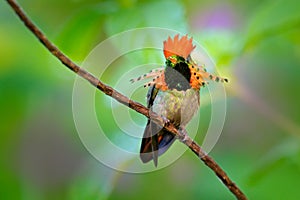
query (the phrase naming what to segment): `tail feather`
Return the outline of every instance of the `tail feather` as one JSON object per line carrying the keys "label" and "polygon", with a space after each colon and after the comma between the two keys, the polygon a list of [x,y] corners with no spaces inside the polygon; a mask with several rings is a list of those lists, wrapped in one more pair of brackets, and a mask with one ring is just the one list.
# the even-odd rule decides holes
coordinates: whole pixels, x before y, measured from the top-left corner
{"label": "tail feather", "polygon": [[159,156],[165,152],[171,145],[174,142],[175,138],[173,134],[167,131],[160,126],[149,120],[148,121],[148,122],[144,132],[144,135],[142,141],[140,152],[140,157],[142,161],[142,162],[146,163],[152,160],[154,161],[154,165],[157,166],[158,160],[158,156]]}

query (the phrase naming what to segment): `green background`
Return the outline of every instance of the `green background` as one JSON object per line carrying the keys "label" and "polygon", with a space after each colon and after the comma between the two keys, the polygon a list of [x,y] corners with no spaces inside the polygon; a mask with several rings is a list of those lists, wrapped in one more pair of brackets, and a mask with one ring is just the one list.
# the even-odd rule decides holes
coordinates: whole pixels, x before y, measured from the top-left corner
{"label": "green background", "polygon": [[[32,19],[56,45],[73,60],[80,64],[91,50],[100,42],[115,34],[132,28],[153,26],[172,29],[186,33],[203,45],[215,61],[219,72],[230,79],[230,83],[226,85],[227,97],[227,115],[222,135],[210,155],[221,165],[232,179],[237,183],[250,199],[300,199],[300,79],[300,2],[295,0],[283,1],[232,0],[228,1],[198,1],[194,0],[180,1],[138,1],[130,0],[110,1],[82,0],[62,1],[55,0],[49,1],[24,0],[19,3]],[[169,167],[151,173],[141,174],[131,174],[118,172],[106,167],[93,158],[83,146],[76,131],[72,114],[72,92],[75,76],[50,54],[23,25],[5,1],[0,1],[0,199],[140,199],[151,199],[155,198],[168,199],[235,199],[232,195],[209,169],[189,151]],[[102,80],[112,85],[117,79],[111,71]],[[111,133],[118,135],[119,128],[113,123],[107,124]],[[209,116],[210,108],[204,106],[200,113]],[[200,130],[205,130],[208,119],[204,118]],[[98,114],[104,109],[105,104],[97,104]],[[133,116],[142,123],[146,121],[142,115]],[[105,99],[109,98],[98,92],[96,98]],[[200,142],[201,136],[194,139]]]}

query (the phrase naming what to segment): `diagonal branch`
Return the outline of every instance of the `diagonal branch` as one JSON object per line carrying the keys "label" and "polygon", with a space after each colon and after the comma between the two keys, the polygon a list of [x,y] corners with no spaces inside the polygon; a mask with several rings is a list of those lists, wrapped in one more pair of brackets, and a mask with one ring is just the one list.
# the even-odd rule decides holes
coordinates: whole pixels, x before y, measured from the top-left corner
{"label": "diagonal branch", "polygon": [[176,135],[179,140],[190,148],[208,167],[212,169],[219,178],[230,191],[234,194],[237,199],[242,200],[246,200],[247,198],[234,182],[233,182],[216,162],[202,150],[202,148],[188,136],[182,132],[176,129],[174,125],[170,123],[164,124],[164,120],[158,114],[154,113],[147,108],[141,104],[134,101],[125,96],[111,87],[103,83],[98,79],[94,76],[76,64],[72,61],[58,49],[55,45],[51,43],[41,31],[33,23],[26,15],[18,4],[13,0],[7,0],[8,3],[16,13],[23,22],[28,29],[35,35],[46,48],[56,57],[68,68],[77,74],[81,77],[90,82],[92,85],[119,102],[140,113],[148,118],[151,116],[151,120],[158,124],[162,126],[169,131]]}

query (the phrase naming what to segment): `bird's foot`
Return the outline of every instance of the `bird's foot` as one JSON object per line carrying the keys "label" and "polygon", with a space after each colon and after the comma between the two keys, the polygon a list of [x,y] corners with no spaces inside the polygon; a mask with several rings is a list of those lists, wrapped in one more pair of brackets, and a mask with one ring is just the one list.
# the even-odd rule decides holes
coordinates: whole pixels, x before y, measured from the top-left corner
{"label": "bird's foot", "polygon": [[169,125],[170,124],[170,120],[165,117],[166,116],[161,115],[162,120],[163,118],[163,123],[164,127]]}
{"label": "bird's foot", "polygon": [[185,128],[183,127],[179,127],[179,129],[178,130],[180,135],[179,136],[179,140],[182,142],[186,141],[188,138],[189,137]]}

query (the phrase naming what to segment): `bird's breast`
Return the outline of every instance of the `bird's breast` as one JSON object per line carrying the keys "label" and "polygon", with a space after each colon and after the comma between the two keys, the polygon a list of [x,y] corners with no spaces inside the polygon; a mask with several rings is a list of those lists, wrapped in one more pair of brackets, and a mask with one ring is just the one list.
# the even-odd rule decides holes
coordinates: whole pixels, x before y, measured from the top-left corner
{"label": "bird's breast", "polygon": [[159,91],[157,95],[151,108],[153,111],[160,115],[164,116],[177,126],[184,126],[191,120],[194,115],[198,110],[200,102],[199,91],[200,90],[192,89],[192,88],[185,91],[179,91],[175,89],[171,90],[163,91]]}

